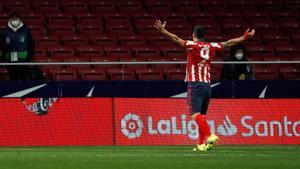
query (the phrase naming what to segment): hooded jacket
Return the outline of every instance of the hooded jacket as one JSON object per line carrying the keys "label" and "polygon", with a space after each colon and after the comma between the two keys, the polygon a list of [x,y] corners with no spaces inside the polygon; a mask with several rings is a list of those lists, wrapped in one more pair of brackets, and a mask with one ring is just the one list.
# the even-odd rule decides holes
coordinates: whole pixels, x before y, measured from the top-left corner
{"label": "hooded jacket", "polygon": [[32,37],[31,32],[21,21],[20,25],[16,28],[14,28],[8,21],[8,26],[5,28],[1,34],[1,41],[2,55],[1,60],[7,62],[28,62],[32,61],[35,49],[35,46],[34,41]]}

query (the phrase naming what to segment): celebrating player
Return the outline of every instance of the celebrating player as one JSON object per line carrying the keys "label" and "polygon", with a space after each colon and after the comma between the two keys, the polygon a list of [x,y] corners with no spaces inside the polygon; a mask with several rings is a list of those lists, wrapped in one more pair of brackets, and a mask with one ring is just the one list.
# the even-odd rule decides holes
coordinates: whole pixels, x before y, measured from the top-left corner
{"label": "celebrating player", "polygon": [[[250,31],[248,28],[245,32],[244,35],[224,42],[218,43],[204,42],[205,32],[203,26],[195,26],[193,32],[193,41],[188,40],[184,40],[166,30],[166,22],[162,23],[160,20],[156,20],[153,26],[162,34],[167,37],[178,45],[187,49],[187,54],[186,79],[184,80],[188,82],[188,95],[187,99],[189,110],[191,116],[196,122],[198,126],[199,140],[198,144],[194,150],[205,151],[211,149],[216,143],[220,139],[216,135],[211,133],[210,128],[208,124],[206,119],[206,115],[209,103],[211,97],[210,74],[210,68],[211,62],[215,55],[216,51],[233,46],[240,43],[253,37],[255,33],[254,29]],[[204,142],[205,138],[207,140],[206,145]]]}

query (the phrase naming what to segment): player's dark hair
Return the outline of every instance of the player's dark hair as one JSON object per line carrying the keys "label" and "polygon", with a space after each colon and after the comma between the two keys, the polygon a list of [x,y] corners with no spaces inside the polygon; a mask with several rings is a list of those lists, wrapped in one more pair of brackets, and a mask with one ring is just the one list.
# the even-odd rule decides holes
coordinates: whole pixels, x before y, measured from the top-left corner
{"label": "player's dark hair", "polygon": [[9,16],[10,20],[12,18],[20,18],[21,20],[21,17],[19,13],[15,11],[11,11],[13,12],[10,12]]}
{"label": "player's dark hair", "polygon": [[198,38],[199,39],[200,39],[204,40],[205,38],[205,30],[203,26],[197,25],[196,25],[193,30],[193,32],[194,36]]}

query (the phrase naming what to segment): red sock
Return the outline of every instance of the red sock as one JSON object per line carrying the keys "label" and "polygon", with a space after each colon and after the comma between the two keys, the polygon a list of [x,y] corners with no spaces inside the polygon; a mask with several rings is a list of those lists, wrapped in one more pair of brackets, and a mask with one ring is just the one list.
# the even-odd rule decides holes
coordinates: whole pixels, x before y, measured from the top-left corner
{"label": "red sock", "polygon": [[[199,134],[203,133],[204,137],[207,137],[211,135],[211,133],[210,128],[204,115],[198,114],[195,119],[196,122],[198,126],[198,131],[200,131]],[[199,138],[200,140],[200,135]]]}
{"label": "red sock", "polygon": [[198,144],[200,145],[204,143],[205,136],[204,132],[203,134],[198,124],[198,129],[199,139],[199,143]]}

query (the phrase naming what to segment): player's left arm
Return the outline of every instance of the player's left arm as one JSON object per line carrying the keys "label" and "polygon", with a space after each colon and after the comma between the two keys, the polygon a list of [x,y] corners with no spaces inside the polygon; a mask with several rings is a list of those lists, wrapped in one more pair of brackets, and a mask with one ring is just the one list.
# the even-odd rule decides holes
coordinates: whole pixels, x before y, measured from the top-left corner
{"label": "player's left arm", "polygon": [[247,29],[244,34],[245,35],[235,38],[234,38],[224,42],[221,42],[221,44],[223,47],[224,48],[228,48],[238,44],[244,41],[252,38],[255,34],[255,30],[253,28],[250,32],[250,29]]}
{"label": "player's left arm", "polygon": [[182,47],[184,47],[185,42],[184,40],[180,38],[176,35],[172,33],[171,33],[165,29],[166,24],[166,20],[163,24],[160,20],[156,20],[153,26],[162,34],[177,44]]}

